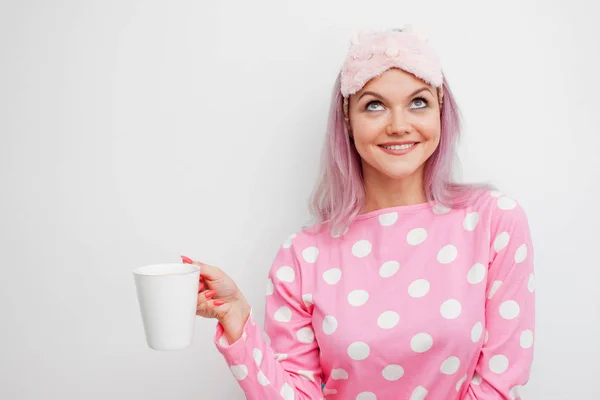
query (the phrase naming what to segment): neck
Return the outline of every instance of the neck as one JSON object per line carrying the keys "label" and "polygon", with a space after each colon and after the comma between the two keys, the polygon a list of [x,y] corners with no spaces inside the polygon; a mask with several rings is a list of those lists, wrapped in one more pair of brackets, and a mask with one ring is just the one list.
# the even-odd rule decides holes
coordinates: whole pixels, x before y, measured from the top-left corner
{"label": "neck", "polygon": [[404,178],[398,179],[391,178],[371,168],[363,168],[363,172],[366,201],[361,213],[369,212],[385,208],[400,206],[405,206],[425,203],[427,200],[423,184],[424,180],[424,169],[420,168],[411,175]]}

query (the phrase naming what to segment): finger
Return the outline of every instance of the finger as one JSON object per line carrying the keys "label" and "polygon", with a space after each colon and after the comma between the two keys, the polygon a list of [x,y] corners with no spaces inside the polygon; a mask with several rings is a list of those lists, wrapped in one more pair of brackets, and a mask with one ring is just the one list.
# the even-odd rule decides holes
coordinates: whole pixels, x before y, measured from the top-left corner
{"label": "finger", "polygon": [[213,290],[207,290],[198,294],[197,303],[197,307],[206,303],[217,293]]}
{"label": "finger", "polygon": [[209,280],[216,280],[220,278],[224,275],[223,271],[217,267],[197,261],[195,261],[188,257],[184,256],[180,256],[183,262],[188,264],[192,264],[196,265],[200,267],[200,271],[201,277],[205,277]]}

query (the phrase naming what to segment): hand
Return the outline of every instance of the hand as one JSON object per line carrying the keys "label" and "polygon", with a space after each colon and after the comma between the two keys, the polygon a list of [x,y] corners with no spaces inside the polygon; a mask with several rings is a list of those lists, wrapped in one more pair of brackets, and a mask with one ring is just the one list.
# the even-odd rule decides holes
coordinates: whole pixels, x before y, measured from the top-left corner
{"label": "hand", "polygon": [[182,256],[182,262],[200,266],[200,277],[197,304],[197,315],[206,318],[217,318],[223,327],[230,344],[236,341],[242,334],[244,326],[250,314],[250,306],[234,281],[220,269],[213,266],[189,259],[188,257]]}

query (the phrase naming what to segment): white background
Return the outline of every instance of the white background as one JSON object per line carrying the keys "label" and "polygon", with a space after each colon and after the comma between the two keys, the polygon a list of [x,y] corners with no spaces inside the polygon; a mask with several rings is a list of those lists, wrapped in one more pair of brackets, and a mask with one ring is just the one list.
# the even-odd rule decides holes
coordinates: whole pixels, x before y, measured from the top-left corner
{"label": "white background", "polygon": [[0,6],[0,136],[0,399],[181,399],[231,400],[245,398],[212,342],[214,320],[197,320],[193,347],[181,352],[156,352],[146,348],[132,275],[133,267],[154,262],[178,262],[181,254],[222,267],[237,281],[259,316],[263,316],[266,275],[279,244],[308,221],[306,201],[315,180],[332,87],[355,27],[391,28],[410,23],[427,30],[442,59],[444,70],[465,116],[465,133],[460,149],[464,180],[490,182],[520,202],[528,213],[536,250],[537,323],[536,352],[530,383],[524,389],[524,400],[600,399],[600,346],[599,175],[600,49],[597,4],[587,1],[323,1],[3,1]]}

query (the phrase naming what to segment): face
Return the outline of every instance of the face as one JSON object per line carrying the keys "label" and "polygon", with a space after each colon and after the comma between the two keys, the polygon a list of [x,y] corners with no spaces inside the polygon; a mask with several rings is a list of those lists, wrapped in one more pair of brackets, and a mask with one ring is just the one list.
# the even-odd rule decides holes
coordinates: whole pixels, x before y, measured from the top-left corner
{"label": "face", "polygon": [[349,116],[352,136],[357,150],[362,159],[363,174],[365,179],[378,178],[402,179],[413,176],[422,179],[425,161],[430,157],[439,144],[441,126],[440,119],[440,111],[436,89],[411,74],[399,69],[394,68],[371,80],[357,93],[349,97]]}

